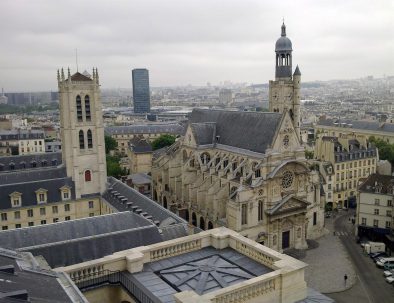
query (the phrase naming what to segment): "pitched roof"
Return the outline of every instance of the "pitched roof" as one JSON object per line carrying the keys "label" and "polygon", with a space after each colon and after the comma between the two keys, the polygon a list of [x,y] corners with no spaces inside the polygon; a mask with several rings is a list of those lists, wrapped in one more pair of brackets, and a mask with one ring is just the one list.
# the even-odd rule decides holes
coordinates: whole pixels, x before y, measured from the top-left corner
{"label": "pitched roof", "polygon": [[71,76],[71,81],[92,81],[92,79],[78,72],[77,72]]}
{"label": "pitched roof", "polygon": [[133,137],[135,138],[131,139],[129,143],[130,147],[134,153],[147,153],[152,152],[152,148],[151,144],[149,144],[145,138],[141,137]]}
{"label": "pitched roof", "polygon": [[16,249],[20,251],[28,251],[35,255],[42,255],[51,267],[67,266],[73,264],[79,263],[98,258],[114,253],[114,252],[159,242],[163,240],[157,227],[146,219],[131,212],[121,212],[108,215],[99,216],[67,221],[51,224],[11,230],[0,232],[0,242],[5,247]]}
{"label": "pitched roof", "polygon": [[[38,154],[24,155],[10,156],[0,157],[0,166],[2,166],[0,173],[7,171],[13,171],[21,169],[25,170],[30,169],[37,169],[42,167],[53,166],[59,166],[62,162],[62,154],[58,152],[54,153],[46,153]],[[36,163],[36,167],[32,167],[31,163]],[[15,164],[12,170],[10,164]]]}
{"label": "pitched roof", "polygon": [[394,132],[394,123],[381,123],[377,121],[350,120],[348,119],[323,119],[317,122],[318,125],[327,126],[337,127],[341,127],[341,124],[347,127],[343,127],[345,132],[345,130],[347,130],[356,129],[374,131],[379,132],[379,131],[384,132]]}
{"label": "pitched roof", "polygon": [[132,125],[126,126],[111,126],[105,128],[105,133],[110,135],[121,134],[155,134],[162,133],[179,134],[183,134],[184,130],[183,126],[177,123],[157,123],[155,124]]}
{"label": "pitched roof", "polygon": [[40,268],[30,253],[18,253],[12,250],[0,248],[0,266],[6,266],[10,272],[5,272],[0,269],[0,302],[58,302],[56,303],[88,302],[75,285],[71,283],[64,273],[60,273]]}
{"label": "pitched roof", "polygon": [[[199,123],[214,122],[216,125],[216,136],[218,136],[217,144],[218,143],[244,149],[260,153],[264,153],[273,141],[276,131],[280,123],[282,116],[280,113],[260,112],[246,112],[230,111],[216,110],[194,109],[189,120],[189,123]],[[211,132],[211,129],[206,132]]]}
{"label": "pitched roof", "polygon": [[394,194],[394,176],[386,175],[375,174],[371,174],[360,187],[359,190],[361,192],[366,192],[375,193],[386,194],[390,195]]}
{"label": "pitched roof", "polygon": [[0,174],[0,209],[7,209],[11,208],[10,194],[14,192],[18,192],[22,194],[22,207],[36,205],[38,204],[36,195],[36,191],[41,188],[47,190],[47,203],[52,203],[62,201],[62,198],[60,188],[67,185],[71,190],[71,194],[70,199],[75,199],[75,185],[71,177],[66,176],[65,167],[59,168],[52,168],[36,170],[19,171]]}
{"label": "pitched roof", "polygon": [[216,123],[212,122],[207,122],[203,123],[191,123],[190,126],[197,143],[199,145],[211,144],[214,143],[216,131]]}

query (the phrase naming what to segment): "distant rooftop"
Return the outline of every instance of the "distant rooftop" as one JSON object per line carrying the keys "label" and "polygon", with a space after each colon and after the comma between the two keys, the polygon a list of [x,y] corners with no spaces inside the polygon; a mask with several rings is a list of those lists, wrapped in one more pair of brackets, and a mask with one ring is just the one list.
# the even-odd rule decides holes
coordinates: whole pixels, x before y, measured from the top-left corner
{"label": "distant rooftop", "polygon": [[356,129],[372,131],[390,132],[394,132],[394,123],[383,123],[376,121],[351,120],[347,119],[325,119],[318,121],[318,125],[326,126],[339,127]]}

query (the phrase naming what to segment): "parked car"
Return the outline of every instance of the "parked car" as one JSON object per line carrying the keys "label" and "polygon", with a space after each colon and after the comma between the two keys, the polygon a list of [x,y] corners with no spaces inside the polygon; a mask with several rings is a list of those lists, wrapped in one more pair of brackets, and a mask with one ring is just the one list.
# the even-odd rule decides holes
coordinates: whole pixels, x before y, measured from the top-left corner
{"label": "parked car", "polygon": [[393,260],[388,260],[388,261],[384,263],[384,269],[386,270],[390,270],[394,269],[394,257]]}
{"label": "parked car", "polygon": [[381,260],[382,259],[390,257],[385,253],[377,257],[373,258],[374,262],[376,263],[376,262]]}
{"label": "parked car", "polygon": [[384,258],[378,259],[380,260],[376,262],[376,266],[380,267],[384,267],[387,262],[394,262],[394,258],[392,257],[390,258]]}
{"label": "parked car", "polygon": [[387,283],[392,284],[394,281],[394,277],[393,276],[389,276],[387,277],[386,278],[386,282],[389,282]]}
{"label": "parked car", "polygon": [[383,273],[383,274],[385,277],[392,276],[394,275],[394,270],[385,270]]}
{"label": "parked car", "polygon": [[374,259],[381,256],[385,255],[385,252],[384,251],[380,251],[380,252],[369,253],[369,256],[373,259]]}

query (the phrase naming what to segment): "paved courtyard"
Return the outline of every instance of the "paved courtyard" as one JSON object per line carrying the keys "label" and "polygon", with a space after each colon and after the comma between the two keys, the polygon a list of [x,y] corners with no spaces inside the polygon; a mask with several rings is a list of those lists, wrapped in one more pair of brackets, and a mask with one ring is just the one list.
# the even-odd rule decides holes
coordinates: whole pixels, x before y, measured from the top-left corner
{"label": "paved courtyard", "polygon": [[[334,218],[328,218],[326,221],[326,234],[317,240],[318,247],[311,249],[307,249],[305,257],[301,260],[309,265],[305,272],[305,278],[308,286],[322,293],[330,293],[343,291],[352,287],[356,281],[356,274],[354,268],[347,252],[339,239],[341,234],[332,235],[334,229],[333,224]],[[344,282],[344,277],[345,273],[348,277],[346,286]],[[340,216],[345,214],[339,214]]]}

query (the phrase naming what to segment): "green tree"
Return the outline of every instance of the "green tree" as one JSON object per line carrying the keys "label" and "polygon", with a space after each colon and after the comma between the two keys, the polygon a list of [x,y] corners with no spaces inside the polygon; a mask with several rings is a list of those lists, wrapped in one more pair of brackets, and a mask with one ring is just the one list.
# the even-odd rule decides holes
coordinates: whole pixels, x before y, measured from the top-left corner
{"label": "green tree", "polygon": [[159,149],[163,147],[172,145],[175,141],[176,137],[171,135],[165,134],[164,134],[155,139],[151,144],[152,145],[152,149],[155,150]]}
{"label": "green tree", "polygon": [[112,150],[115,150],[117,146],[117,144],[116,140],[111,137],[112,136],[105,135],[105,150],[106,154],[110,154],[108,153]]}
{"label": "green tree", "polygon": [[107,155],[106,157],[107,173],[108,176],[112,176],[116,178],[119,178],[122,174],[122,170],[119,163],[119,158],[120,157]]}
{"label": "green tree", "polygon": [[312,151],[305,150],[305,155],[306,159],[313,159],[314,155],[314,152]]}
{"label": "green tree", "polygon": [[369,142],[374,144],[377,148],[379,152],[379,159],[383,160],[387,160],[393,164],[394,166],[394,144],[391,144],[379,138],[376,138],[372,136],[369,138]]}

